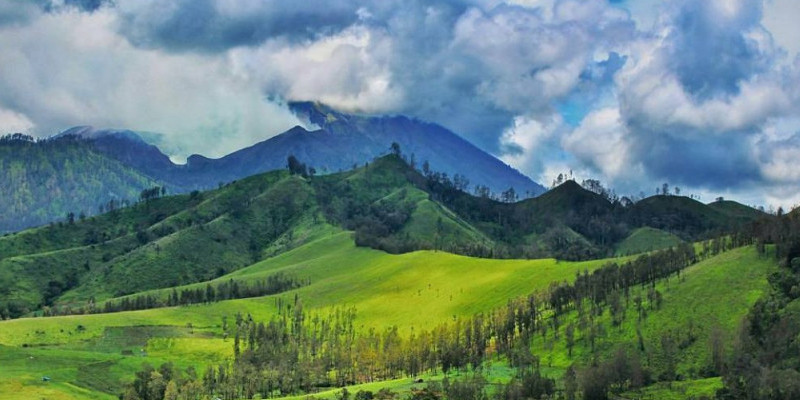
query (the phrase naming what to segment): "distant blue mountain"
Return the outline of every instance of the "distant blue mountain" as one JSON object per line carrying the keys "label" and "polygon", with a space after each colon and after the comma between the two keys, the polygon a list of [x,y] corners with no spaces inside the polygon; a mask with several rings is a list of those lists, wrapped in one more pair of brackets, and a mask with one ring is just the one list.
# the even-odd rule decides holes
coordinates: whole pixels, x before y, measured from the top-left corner
{"label": "distant blue mountain", "polygon": [[202,189],[270,170],[285,168],[288,156],[293,155],[302,162],[316,169],[317,173],[328,173],[351,169],[355,165],[362,165],[378,156],[387,154],[393,142],[397,142],[408,161],[413,160],[418,169],[426,160],[433,171],[446,173],[450,176],[460,174],[468,178],[472,187],[483,184],[498,193],[513,187],[517,193],[536,196],[544,192],[545,188],[506,164],[443,127],[402,116],[360,116],[339,112],[318,103],[298,102],[289,105],[297,115],[320,129],[310,131],[298,126],[264,141],[217,159],[212,159],[197,155],[190,156],[185,165],[175,164],[155,146],[147,143],[135,132],[122,130],[96,130],[86,127],[73,128],[62,133],[84,137],[93,142],[98,150],[154,179],[165,183],[175,191]]}

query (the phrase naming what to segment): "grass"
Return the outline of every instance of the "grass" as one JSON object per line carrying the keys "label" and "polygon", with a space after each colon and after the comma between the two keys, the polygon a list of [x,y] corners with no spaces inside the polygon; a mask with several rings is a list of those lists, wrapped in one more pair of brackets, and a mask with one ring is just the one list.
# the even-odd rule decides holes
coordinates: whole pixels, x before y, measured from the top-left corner
{"label": "grass", "polygon": [[[722,333],[727,352],[731,350],[740,321],[768,288],[767,275],[775,268],[774,259],[759,257],[753,248],[740,248],[703,261],[684,270],[679,280],[674,276],[668,281],[662,281],[655,286],[663,295],[663,306],[659,309],[649,309],[646,318],[639,322],[632,301],[626,312],[626,318],[619,327],[613,327],[608,310],[597,320],[605,326],[605,333],[597,342],[598,349],[607,356],[621,346],[635,352],[638,344],[637,324],[642,332],[645,351],[640,353],[644,364],[657,373],[664,368],[660,346],[661,334],[668,332],[684,344],[678,353],[677,373],[680,379],[695,379],[711,364],[710,337],[711,330],[717,329]],[[564,370],[574,362],[591,360],[591,354],[588,341],[581,331],[576,328],[573,356],[569,357],[564,338],[564,327],[570,323],[577,323],[577,316],[575,311],[562,319],[559,341],[554,339],[551,332],[547,339],[537,336],[533,343],[534,352],[541,357],[545,365]],[[693,332],[694,340],[689,340],[689,332]],[[632,291],[631,298],[638,293]]]}
{"label": "grass", "polygon": [[[412,327],[427,328],[456,316],[466,316],[503,306],[508,299],[545,288],[551,281],[571,280],[577,271],[599,267],[604,261],[574,263],[552,260],[498,260],[470,258],[441,252],[425,251],[396,255],[354,246],[350,233],[328,228],[314,234],[310,243],[228,275],[219,279],[260,279],[281,270],[312,280],[312,285],[282,295],[288,300],[298,294],[307,308],[324,314],[332,306],[356,306],[360,325],[379,328],[397,325],[404,331]],[[210,304],[105,314],[19,319],[0,322],[0,357],[18,357],[20,352],[43,352],[66,363],[63,375],[48,362],[29,370],[13,374],[7,364],[0,364],[0,385],[32,384],[46,374],[58,376],[58,381],[100,388],[100,384],[87,380],[86,376],[103,376],[102,381],[124,381],[132,379],[133,373],[145,361],[155,365],[170,359],[183,368],[193,365],[199,370],[209,364],[217,364],[232,353],[232,340],[222,338],[222,318],[227,315],[230,324],[237,312],[248,313],[258,320],[266,320],[275,314],[275,297],[234,300]],[[71,393],[67,387],[58,386],[63,393]],[[123,356],[123,350],[131,351],[133,355]],[[140,349],[145,349],[146,357],[140,357]],[[77,371],[84,371],[80,378]]]}
{"label": "grass", "polygon": [[[261,279],[279,271],[310,279],[311,285],[290,292],[268,297],[233,300],[208,304],[107,314],[21,319],[0,322],[0,359],[18,360],[9,364],[0,362],[0,389],[24,387],[22,393],[48,397],[53,389],[63,398],[85,398],[80,392],[82,387],[94,388],[93,396],[104,399],[103,390],[114,392],[122,382],[129,381],[144,360],[156,366],[162,362],[172,361],[182,369],[192,365],[200,371],[207,365],[216,365],[232,353],[232,340],[222,337],[222,317],[228,316],[229,325],[236,313],[251,314],[255,320],[266,320],[274,315],[276,299],[281,297],[290,302],[297,294],[308,311],[326,313],[332,306],[355,307],[358,311],[357,322],[361,327],[383,329],[396,324],[405,333],[413,327],[427,329],[458,316],[467,316],[501,307],[511,298],[546,289],[554,281],[572,280],[577,272],[602,266],[607,260],[584,262],[565,262],[552,259],[526,260],[500,260],[471,258],[442,252],[424,251],[395,255],[353,245],[350,233],[328,226],[306,236],[306,244],[219,278],[250,280]],[[648,348],[655,348],[660,332],[664,330],[682,331],[692,323],[700,339],[715,325],[720,326],[730,342],[738,322],[767,286],[765,275],[772,264],[771,260],[758,258],[752,249],[738,249],[700,263],[686,270],[680,282],[674,278],[657,286],[665,298],[662,309],[651,311],[641,326]],[[571,359],[562,341],[535,339],[533,347],[549,374],[556,376],[574,361],[589,357],[581,336],[577,333],[577,345]],[[600,346],[608,353],[616,346],[631,343],[636,339],[636,316],[630,315],[620,327],[611,327],[610,320]],[[679,371],[684,376],[694,376],[708,361],[708,341],[699,339],[683,351]],[[397,390],[408,390],[409,379],[375,384],[369,390],[387,387]],[[29,366],[20,361],[29,355],[43,357],[44,362]],[[54,377],[53,381],[45,384],[38,382],[42,375]],[[659,368],[657,358],[645,361]]]}
{"label": "grass", "polygon": [[660,383],[649,386],[641,390],[623,393],[620,397],[624,399],[655,400],[674,400],[697,399],[704,398],[713,399],[716,391],[722,387],[722,383],[721,378],[717,377],[669,383]]}
{"label": "grass", "polygon": [[615,253],[617,256],[643,253],[675,246],[683,242],[680,238],[673,234],[657,229],[648,227],[644,227],[635,230],[626,238],[617,245]]}

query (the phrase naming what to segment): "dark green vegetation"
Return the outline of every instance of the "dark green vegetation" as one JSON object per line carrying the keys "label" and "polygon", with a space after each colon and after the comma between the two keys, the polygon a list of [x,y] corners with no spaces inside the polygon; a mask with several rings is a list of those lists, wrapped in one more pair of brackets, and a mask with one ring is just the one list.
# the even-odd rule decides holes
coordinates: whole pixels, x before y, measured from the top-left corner
{"label": "dark green vegetation", "polygon": [[756,229],[759,253],[766,257],[771,252],[765,245],[775,243],[774,255],[779,261],[779,269],[768,276],[770,287],[768,294],[756,303],[739,329],[740,338],[731,358],[723,366],[725,387],[718,393],[720,399],[800,399],[800,214],[796,211],[776,222],[759,224]]}
{"label": "dark green vegetation", "polygon": [[85,306],[77,307],[63,306],[45,309],[44,316],[83,314],[107,313],[189,305],[194,304],[206,304],[220,301],[267,296],[295,289],[308,284],[308,282],[301,282],[282,273],[277,273],[262,280],[252,281],[237,281],[232,279],[215,284],[207,283],[205,287],[183,288],[179,291],[174,287],[168,295],[150,294],[141,294],[126,296],[120,299],[106,301],[100,305],[91,302]]}
{"label": "dark green vegetation", "polygon": [[152,199],[96,217],[36,229],[0,238],[0,312],[5,316],[17,317],[41,307],[63,304],[83,305],[115,296],[125,295],[148,289],[208,280],[253,263],[268,255],[290,247],[304,238],[292,236],[291,229],[315,215],[313,191],[304,179],[279,171],[247,179],[216,191]]}
{"label": "dark green vegetation", "polygon": [[213,279],[303,243],[307,232],[330,223],[355,232],[355,243],[395,253],[429,249],[490,258],[526,257],[530,258],[555,257],[574,261],[611,256],[617,244],[640,226],[657,225],[686,240],[696,240],[739,225],[740,220],[696,201],[681,197],[658,196],[627,207],[587,190],[570,181],[538,197],[511,204],[463,192],[463,177],[414,170],[396,154],[374,160],[369,166],[338,174],[313,176],[276,171],[244,179],[210,192],[164,197],[156,190],[143,190],[140,203],[95,217],[69,221],[0,238],[0,316],[18,317],[41,308],[68,305],[75,309],[112,297]]}
{"label": "dark green vegetation", "polygon": [[112,203],[118,205],[129,200],[138,198],[141,190],[153,186],[156,181],[122,163],[100,154],[87,141],[64,139],[34,142],[32,138],[20,135],[0,137],[0,188],[0,233],[14,231],[33,226],[45,224],[54,220],[78,219],[97,213],[99,207]]}

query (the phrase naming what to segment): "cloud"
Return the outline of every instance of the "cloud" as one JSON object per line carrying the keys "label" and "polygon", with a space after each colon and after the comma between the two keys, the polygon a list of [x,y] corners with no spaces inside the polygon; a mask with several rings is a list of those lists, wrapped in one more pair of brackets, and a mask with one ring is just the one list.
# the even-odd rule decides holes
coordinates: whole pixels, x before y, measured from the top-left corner
{"label": "cloud", "polygon": [[628,140],[630,136],[623,122],[618,108],[610,107],[596,110],[590,113],[576,129],[563,137],[562,146],[583,163],[602,173],[605,178],[615,180],[637,176],[641,171],[640,164],[632,162],[630,153],[632,145]]}
{"label": "cloud", "polygon": [[[0,37],[0,105],[14,115],[23,115],[30,123],[24,124],[29,132],[46,137],[71,126],[86,124],[100,127],[123,128],[169,133],[169,146],[178,150],[179,159],[197,151],[210,156],[219,156],[280,132],[299,123],[285,107],[265,100],[263,91],[252,82],[230,74],[227,60],[195,54],[174,55],[138,49],[117,34],[115,28],[117,17],[111,10],[101,9],[91,14],[74,10],[42,15],[25,27],[3,31]],[[18,123],[1,126],[2,130],[17,129]]]}
{"label": "cloud", "polygon": [[630,43],[627,52],[630,59],[615,77],[620,112],[628,143],[628,156],[632,162],[643,167],[643,176],[653,180],[664,180],[679,184],[718,190],[753,190],[754,186],[772,184],[772,178],[762,173],[762,160],[757,156],[766,125],[775,119],[796,113],[798,79],[781,62],[780,53],[761,24],[761,3],[756,1],[720,1],[680,2],[671,13],[660,22],[658,33]]}
{"label": "cloud", "polygon": [[670,23],[670,31],[667,37],[667,55],[670,66],[687,92],[700,99],[710,98],[720,94],[738,94],[741,83],[756,74],[766,71],[771,64],[774,53],[769,36],[761,25],[762,11],[762,2],[758,0],[727,0],[723,1],[680,1]]}
{"label": "cloud", "polygon": [[39,6],[31,2],[21,2],[10,0],[0,0],[0,28],[4,28],[8,25],[24,25],[36,17],[40,10]]}
{"label": "cloud", "polygon": [[572,168],[584,177],[596,176],[628,193],[665,181],[702,193],[762,193],[766,202],[786,196],[785,186],[799,185],[795,132],[800,131],[800,62],[787,47],[794,32],[791,22],[777,17],[798,9],[788,0],[723,0],[693,1],[521,0],[375,1],[357,0],[289,2],[281,1],[188,0],[40,1],[16,8],[7,0],[0,0],[0,122],[42,135],[83,124],[164,132],[164,143],[181,157],[193,152],[216,156],[280,132],[299,122],[280,104],[289,100],[318,100],[346,111],[370,114],[404,114],[444,125],[535,178],[549,183],[552,175]]}
{"label": "cloud", "polygon": [[0,108],[0,125],[6,131],[1,134],[2,135],[10,133],[29,132],[34,125],[32,121],[26,116],[11,110]]}
{"label": "cloud", "polygon": [[237,46],[254,46],[276,37],[282,37],[293,40],[304,40],[331,33],[335,33],[351,25],[358,20],[357,10],[362,6],[359,1],[332,2],[320,0],[294,1],[280,1],[274,0],[245,2],[230,0],[179,0],[168,2],[157,0],[119,0],[118,5],[121,17],[121,31],[137,46],[183,51],[221,52]]}

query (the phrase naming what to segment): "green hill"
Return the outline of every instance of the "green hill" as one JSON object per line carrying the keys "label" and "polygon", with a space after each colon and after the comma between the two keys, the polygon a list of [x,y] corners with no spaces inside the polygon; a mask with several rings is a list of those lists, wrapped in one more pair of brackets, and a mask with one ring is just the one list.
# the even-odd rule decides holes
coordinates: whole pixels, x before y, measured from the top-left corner
{"label": "green hill", "polygon": [[730,217],[746,221],[765,217],[767,214],[752,207],[747,206],[737,202],[728,200],[724,200],[720,201],[716,201],[708,204],[708,206]]}
{"label": "green hill", "polygon": [[[0,315],[17,319],[0,322],[0,391],[21,397],[102,398],[118,395],[145,361],[155,365],[170,361],[184,370],[228,363],[233,353],[231,320],[271,321],[293,303],[312,320],[355,309],[357,332],[396,332],[402,338],[481,315],[497,318],[523,298],[541,303],[538,333],[529,338],[547,376],[561,377],[572,363],[585,368],[613,357],[621,347],[635,352],[656,381],[667,379],[662,340],[680,343],[675,373],[694,382],[685,389],[700,391],[719,386],[719,381],[699,381],[706,376],[719,376],[718,370],[709,370],[709,335],[720,330],[728,332],[720,339],[727,350],[735,338],[730,333],[766,288],[766,277],[775,263],[748,246],[724,253],[650,285],[636,285],[625,289],[623,318],[610,315],[610,299],[596,298],[590,311],[570,311],[553,319],[554,308],[548,308],[550,294],[577,277],[606,276],[610,262],[628,272],[635,254],[682,244],[720,232],[761,216],[734,204],[710,206],[685,198],[659,195],[625,208],[570,181],[539,197],[518,202],[501,202],[484,193],[474,197],[461,191],[460,180],[436,173],[416,171],[394,154],[357,169],[323,176],[275,171],[236,181],[211,191],[164,197],[155,192],[136,204],[99,215],[0,237]],[[509,382],[509,359],[499,357],[487,365],[487,375],[497,382]],[[290,281],[273,291],[241,294],[278,276]],[[135,311],[51,317],[17,318],[102,309]],[[575,325],[573,355],[565,348],[566,325]],[[642,297],[647,316],[638,318],[634,306]],[[389,384],[408,389],[408,381]],[[614,252],[625,257],[608,259]]]}
{"label": "green hill", "polygon": [[492,240],[441,204],[431,201],[428,194],[412,183],[420,177],[397,158],[389,157],[377,160],[367,167],[343,173],[310,178],[277,171],[241,180],[209,192],[152,199],[96,217],[25,231],[0,238],[0,315],[16,317],[46,306],[84,303],[156,288],[209,280],[299,245],[329,221],[343,228],[354,230],[357,244],[385,249],[395,253],[423,249],[453,249],[492,248]]}
{"label": "green hill", "polygon": [[569,181],[539,197],[511,204],[461,192],[453,181],[440,174],[423,175],[392,154],[355,170],[322,176],[299,176],[280,170],[243,179],[208,192],[158,198],[159,192],[145,201],[95,217],[33,229],[0,238],[0,315],[18,317],[46,306],[77,305],[161,287],[170,287],[212,279],[302,244],[328,223],[341,229],[353,231],[356,244],[399,254],[424,249],[491,258],[556,258],[572,260],[585,260],[649,250],[675,241],[668,234],[654,235],[654,230],[634,231],[638,227],[664,228],[667,232],[688,240],[740,223],[747,216],[740,208],[735,217],[688,198],[663,196],[646,199],[626,209]]}
{"label": "green hill", "polygon": [[[292,250],[219,278],[219,283],[231,279],[250,281],[281,271],[311,279],[311,285],[288,293],[267,297],[120,313],[10,320],[0,323],[0,359],[9,361],[0,364],[0,391],[13,390],[21,396],[61,396],[65,398],[108,398],[102,391],[114,395],[122,382],[130,381],[143,361],[156,365],[169,360],[182,368],[193,366],[200,371],[207,365],[217,363],[232,355],[232,339],[226,339],[221,326],[224,316],[231,322],[236,313],[247,314],[262,322],[275,315],[277,297],[289,301],[297,295],[311,313],[326,313],[334,306],[356,307],[359,329],[383,329],[396,324],[405,336],[415,327],[425,329],[457,316],[464,317],[504,307],[507,301],[548,287],[551,283],[574,279],[576,272],[602,267],[606,260],[578,263],[558,262],[554,260],[496,260],[478,259],[431,251],[423,251],[396,255],[354,246],[349,234],[330,228],[319,232],[313,240]],[[685,377],[696,376],[708,361],[708,332],[718,324],[729,333],[764,289],[771,261],[757,257],[752,249],[742,249],[707,260],[687,270],[681,279],[656,286],[664,295],[663,307],[649,311],[642,326],[647,348],[653,353],[652,366],[658,369],[658,334],[666,327],[675,332],[693,331],[696,338],[681,354],[686,354],[680,368]],[[574,357],[568,357],[563,342],[550,334],[544,342],[536,339],[532,349],[553,372],[560,375],[571,362],[588,356],[588,345],[579,332]],[[617,345],[636,342],[636,315],[631,313],[620,328],[613,328],[607,315],[598,318],[608,327],[598,343],[605,354],[612,354]],[[40,376],[52,377],[53,383],[41,383]],[[734,338],[726,336],[725,343],[731,343]]]}
{"label": "green hill", "polygon": [[616,255],[628,255],[635,254],[668,248],[679,244],[683,242],[680,238],[670,233],[662,231],[658,229],[648,227],[644,227],[635,230],[626,238],[616,246]]}
{"label": "green hill", "polygon": [[0,137],[0,182],[3,188],[0,192],[0,234],[43,224],[56,220],[66,220],[68,213],[73,213],[76,220],[82,215],[95,215],[101,206],[105,207],[111,200],[118,204],[139,198],[141,190],[157,185],[156,181],[97,151],[89,143],[68,138],[37,142],[26,136]]}
{"label": "green hill", "polygon": [[736,203],[728,204],[722,207],[704,204],[688,197],[680,196],[658,195],[641,200],[632,206],[628,215],[628,219],[634,226],[648,226],[666,231],[677,235],[686,240],[696,239],[705,232],[730,228],[747,221],[752,221],[761,215],[755,210],[749,213],[743,212],[743,208],[749,208]]}
{"label": "green hill", "polygon": [[251,178],[212,192],[155,199],[83,221],[40,228],[0,238],[0,249],[4,249],[0,263],[0,281],[4,289],[0,293],[0,313],[9,316],[18,316],[43,306],[65,301],[99,300],[143,290],[211,279],[261,259],[269,252],[278,252],[295,244],[296,240],[278,240],[305,218],[313,218],[315,212],[313,193],[303,180],[283,172],[275,172]]}

